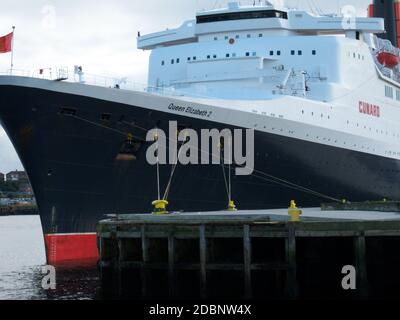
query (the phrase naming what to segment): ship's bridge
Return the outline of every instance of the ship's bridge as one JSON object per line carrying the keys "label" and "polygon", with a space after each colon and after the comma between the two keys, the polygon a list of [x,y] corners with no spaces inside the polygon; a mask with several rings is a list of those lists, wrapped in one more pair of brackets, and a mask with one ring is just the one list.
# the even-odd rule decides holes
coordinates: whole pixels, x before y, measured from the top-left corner
{"label": "ship's bridge", "polygon": [[205,37],[214,34],[229,32],[263,30],[269,30],[275,35],[280,35],[297,34],[301,35],[308,34],[338,34],[342,33],[354,38],[357,37],[357,33],[369,33],[376,34],[385,33],[384,20],[380,18],[365,18],[361,17],[347,18],[336,15],[316,16],[305,11],[293,9],[278,8],[267,2],[263,5],[247,6],[241,6],[236,2],[229,2],[227,8],[206,11],[197,13],[196,19],[184,22],[179,28],[173,29],[168,29],[164,31],[138,37],[138,48],[145,50],[152,50],[159,47],[171,46],[201,41]]}

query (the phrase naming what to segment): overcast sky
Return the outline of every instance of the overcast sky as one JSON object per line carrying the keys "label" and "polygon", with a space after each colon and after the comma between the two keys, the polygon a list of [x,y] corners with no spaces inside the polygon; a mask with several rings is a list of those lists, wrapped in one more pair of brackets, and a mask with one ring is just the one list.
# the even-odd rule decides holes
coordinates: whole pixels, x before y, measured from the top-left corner
{"label": "overcast sky", "polygon": [[[129,76],[133,81],[146,83],[148,52],[136,50],[136,35],[139,30],[144,34],[179,26],[182,22],[194,18],[196,10],[209,9],[225,5],[228,0],[112,0],[52,0],[1,0],[0,21],[0,36],[10,32],[12,25],[16,26],[14,49],[14,68],[22,70],[35,70],[49,67],[82,65],[87,73],[119,77]],[[367,6],[372,0],[333,1],[329,0],[285,0],[286,6],[308,8],[314,10],[317,4],[324,13],[336,12],[345,5],[354,5],[358,10],[360,15],[365,15]],[[4,131],[0,128],[0,173],[23,168],[14,150]],[[10,54],[0,54],[0,73],[10,68]],[[252,4],[253,0],[241,0],[241,4]]]}

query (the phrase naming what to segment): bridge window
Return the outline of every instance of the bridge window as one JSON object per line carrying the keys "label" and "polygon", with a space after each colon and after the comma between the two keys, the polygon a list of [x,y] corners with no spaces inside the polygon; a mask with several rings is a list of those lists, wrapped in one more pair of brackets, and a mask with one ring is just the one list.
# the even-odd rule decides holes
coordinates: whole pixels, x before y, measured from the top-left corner
{"label": "bridge window", "polygon": [[286,12],[275,10],[258,10],[256,11],[236,12],[232,12],[220,14],[211,14],[207,15],[197,16],[197,23],[199,24],[204,23],[219,22],[236,20],[253,19],[277,18],[288,20],[288,16]]}
{"label": "bridge window", "polygon": [[235,38],[238,39],[241,37],[238,35],[236,35]]}

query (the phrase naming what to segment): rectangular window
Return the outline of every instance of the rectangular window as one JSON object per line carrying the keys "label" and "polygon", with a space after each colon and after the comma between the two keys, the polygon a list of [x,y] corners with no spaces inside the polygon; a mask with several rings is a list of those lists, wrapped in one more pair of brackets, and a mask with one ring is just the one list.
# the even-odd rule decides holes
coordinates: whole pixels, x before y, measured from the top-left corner
{"label": "rectangular window", "polygon": [[165,65],[165,61],[162,61],[161,64],[163,67]]}
{"label": "rectangular window", "polygon": [[209,55],[207,55],[207,59],[211,59],[211,56]]}
{"label": "rectangular window", "polygon": [[175,62],[173,58],[171,61],[171,64],[174,64]]}
{"label": "rectangular window", "polygon": [[393,100],[394,91],[393,93],[393,88],[389,86],[385,86],[385,96],[389,98],[392,98]]}
{"label": "rectangular window", "polygon": [[213,58],[216,59],[217,57],[217,55],[213,55]]}
{"label": "rectangular window", "polygon": [[230,56],[230,54],[228,52],[226,55],[226,58],[229,58]]}
{"label": "rectangular window", "polygon": [[193,60],[197,60],[197,57],[195,56],[194,55]]}
{"label": "rectangular window", "polygon": [[313,50],[312,53],[312,55],[316,55],[316,50]]}
{"label": "rectangular window", "polygon": [[175,61],[179,64],[180,63],[180,59],[179,58]]}
{"label": "rectangular window", "polygon": [[278,18],[283,19],[288,19],[288,15],[286,12],[275,10],[262,10],[257,11],[233,12],[218,14],[213,14],[203,15],[197,16],[197,23],[199,24],[204,23],[217,22],[237,20],[252,19]]}
{"label": "rectangular window", "polygon": [[262,36],[263,38],[263,34],[259,34],[260,39]]}
{"label": "rectangular window", "polygon": [[279,56],[281,55],[281,51],[279,49],[277,52],[278,57]]}
{"label": "rectangular window", "polygon": [[249,57],[250,56],[250,52],[246,52],[246,57]]}
{"label": "rectangular window", "polygon": [[291,50],[291,55],[295,55],[295,50]]}
{"label": "rectangular window", "polygon": [[300,55],[302,55],[302,51],[300,50],[298,50],[298,55],[302,56]]}
{"label": "rectangular window", "polygon": [[270,56],[273,56],[274,55],[274,51],[270,51]]}

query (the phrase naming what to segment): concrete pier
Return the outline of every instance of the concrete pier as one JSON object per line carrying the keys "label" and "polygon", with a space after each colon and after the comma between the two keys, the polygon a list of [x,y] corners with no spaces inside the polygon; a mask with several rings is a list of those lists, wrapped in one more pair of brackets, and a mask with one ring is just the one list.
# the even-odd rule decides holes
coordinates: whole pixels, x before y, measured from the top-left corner
{"label": "concrete pier", "polygon": [[[98,228],[98,237],[101,259],[100,265],[104,297],[117,298],[229,298],[249,299],[253,298],[272,299],[329,298],[347,299],[400,297],[400,255],[398,249],[400,245],[400,214],[394,212],[334,211],[325,212],[315,208],[305,209],[300,222],[290,222],[286,210],[241,211],[236,212],[182,213],[163,215],[140,214],[116,216],[100,222]],[[353,266],[356,271],[355,278],[356,290],[345,290],[341,283],[346,274],[341,273],[344,266]]]}

